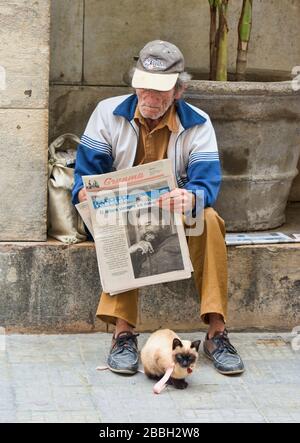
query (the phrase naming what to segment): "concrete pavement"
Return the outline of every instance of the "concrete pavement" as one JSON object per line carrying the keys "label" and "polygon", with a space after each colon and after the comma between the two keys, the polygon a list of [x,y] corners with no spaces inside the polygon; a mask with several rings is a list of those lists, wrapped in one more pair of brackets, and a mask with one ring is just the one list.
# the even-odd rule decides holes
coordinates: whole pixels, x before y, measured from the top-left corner
{"label": "concrete pavement", "polygon": [[[104,365],[111,338],[109,334],[103,333],[94,334],[62,335],[8,335],[1,341],[0,354],[0,422],[80,422],[109,423],[113,422],[132,423],[143,422],[152,423],[251,422],[300,422],[300,350],[296,350],[300,344],[300,340],[293,338],[290,334],[272,333],[240,333],[230,334],[231,340],[238,349],[246,365],[246,373],[242,376],[228,378],[217,373],[212,366],[211,362],[205,358],[201,347],[198,369],[190,376],[188,388],[183,392],[168,386],[159,396],[152,394],[153,383],[141,373],[131,377],[120,376],[107,371],[95,371],[97,366]],[[203,333],[178,334],[184,338],[205,338]],[[139,338],[140,349],[149,334],[142,334]]]}

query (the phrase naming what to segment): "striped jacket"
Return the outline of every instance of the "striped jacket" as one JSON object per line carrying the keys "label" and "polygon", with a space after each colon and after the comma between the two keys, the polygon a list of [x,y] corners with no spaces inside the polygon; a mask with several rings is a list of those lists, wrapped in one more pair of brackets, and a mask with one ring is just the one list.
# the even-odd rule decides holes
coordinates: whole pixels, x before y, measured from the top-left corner
{"label": "striped jacket", "polygon": [[[73,205],[78,203],[78,192],[83,187],[82,176],[100,174],[131,167],[134,163],[139,135],[139,128],[134,119],[134,115],[137,104],[137,95],[127,95],[107,99],[100,102],[92,114],[77,150],[77,156],[75,170],[75,181],[72,194]],[[179,99],[176,103],[177,116],[179,127],[179,132],[171,133],[167,153],[173,164],[173,171],[179,187],[195,192],[199,190],[204,191],[204,207],[212,206],[217,198],[221,181],[221,170],[215,133],[209,116],[201,110]]]}

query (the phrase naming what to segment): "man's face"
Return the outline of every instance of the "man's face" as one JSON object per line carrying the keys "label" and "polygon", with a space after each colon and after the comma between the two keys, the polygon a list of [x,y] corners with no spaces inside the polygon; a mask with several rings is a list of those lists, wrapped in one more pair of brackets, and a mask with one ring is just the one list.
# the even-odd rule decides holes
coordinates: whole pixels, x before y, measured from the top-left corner
{"label": "man's face", "polygon": [[148,89],[136,89],[136,93],[138,98],[138,106],[141,113],[144,118],[149,119],[156,120],[162,117],[173,103],[178,97],[178,93],[175,92],[175,87],[169,91],[160,91]]}
{"label": "man's face", "polygon": [[138,226],[142,235],[142,238],[147,241],[153,241],[159,233],[161,231],[161,227],[159,223],[159,218],[155,216],[152,212],[151,216],[147,213],[143,213],[145,214],[141,214],[138,220]]}

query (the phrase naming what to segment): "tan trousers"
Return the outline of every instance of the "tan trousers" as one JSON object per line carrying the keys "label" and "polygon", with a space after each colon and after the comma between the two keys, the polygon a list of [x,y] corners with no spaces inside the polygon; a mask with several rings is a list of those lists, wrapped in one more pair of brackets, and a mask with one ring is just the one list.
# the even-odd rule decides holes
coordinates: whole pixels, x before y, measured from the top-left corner
{"label": "tan trousers", "polygon": [[[212,207],[204,209],[204,232],[199,236],[194,236],[187,237],[191,260],[194,268],[194,276],[196,285],[200,299],[200,314],[203,321],[208,324],[208,313],[215,313],[221,314],[226,322],[227,312],[227,254],[225,242],[225,225],[223,220]],[[107,323],[115,324],[117,318],[123,319],[135,328],[138,314],[138,289],[134,289],[114,296],[102,292],[96,315],[102,320]]]}

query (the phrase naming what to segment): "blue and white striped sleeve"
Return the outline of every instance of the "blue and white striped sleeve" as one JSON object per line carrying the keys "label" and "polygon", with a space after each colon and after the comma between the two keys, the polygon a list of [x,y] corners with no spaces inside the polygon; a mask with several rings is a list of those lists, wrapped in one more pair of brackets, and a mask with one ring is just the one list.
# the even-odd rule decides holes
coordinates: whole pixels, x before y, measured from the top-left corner
{"label": "blue and white striped sleeve", "polygon": [[213,205],[218,195],[220,187],[222,176],[218,150],[216,138],[214,129],[210,120],[208,119],[204,125],[198,127],[189,156],[189,160],[187,170],[187,182],[184,187],[185,189],[190,190],[196,194],[197,190],[202,190],[204,193],[204,207],[209,207]]}
{"label": "blue and white striped sleeve", "polygon": [[73,204],[78,204],[78,193],[83,186],[82,176],[106,173],[111,172],[113,163],[112,150],[110,135],[102,119],[99,104],[91,116],[77,149],[77,153],[75,169],[74,186],[72,192],[72,200]]}

